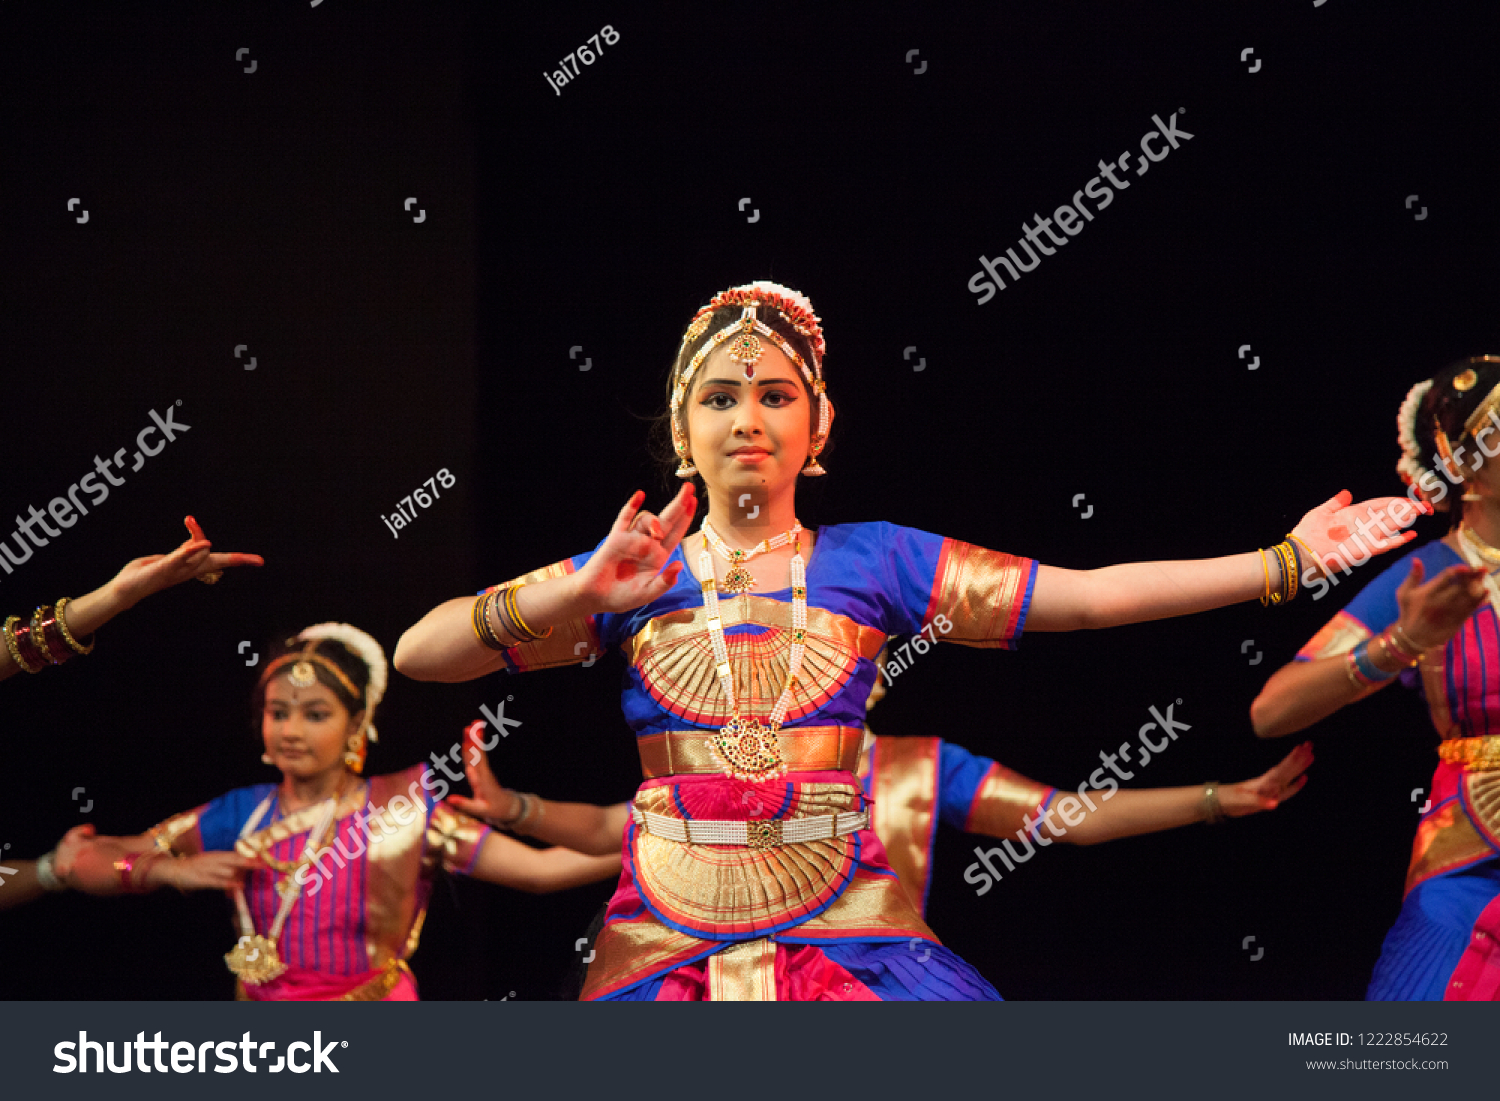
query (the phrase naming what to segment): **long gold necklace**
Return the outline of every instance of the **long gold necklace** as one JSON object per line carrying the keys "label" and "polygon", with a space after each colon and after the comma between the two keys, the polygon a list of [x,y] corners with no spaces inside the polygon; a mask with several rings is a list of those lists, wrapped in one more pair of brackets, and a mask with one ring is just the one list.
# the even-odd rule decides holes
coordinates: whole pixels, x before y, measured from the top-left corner
{"label": "long gold necklace", "polygon": [[[226,966],[242,981],[250,985],[259,985],[277,978],[287,970],[286,964],[279,959],[277,944],[291,910],[301,893],[302,885],[298,880],[298,873],[311,862],[318,849],[326,844],[342,794],[342,787],[330,797],[314,828],[310,831],[300,859],[295,866],[270,859],[262,852],[262,859],[277,872],[285,872],[286,878],[276,887],[283,900],[266,936],[256,933],[242,884],[235,887],[235,897],[241,935],[234,949],[225,955]],[[260,804],[239,833],[241,839],[251,835],[273,803],[277,794],[273,791]]]}
{"label": "long gold necklace", "polygon": [[723,588],[732,595],[738,595],[748,592],[755,584],[755,579],[746,567],[745,563],[765,552],[779,548],[793,542],[802,531],[801,523],[795,521],[791,529],[776,536],[762,541],[747,551],[730,547],[718,534],[706,519],[702,526],[702,534],[718,553],[730,562],[730,569],[725,578]]}
{"label": "long gold necklace", "polygon": [[708,629],[716,665],[716,673],[732,716],[716,737],[707,740],[711,753],[727,774],[740,780],[757,781],[781,776],[786,772],[777,735],[788,710],[805,650],[807,614],[805,563],[800,551],[800,522],[784,535],[795,550],[790,562],[792,589],[792,638],[787,681],[765,724],[752,715],[741,715],[734,691],[734,682],[719,606],[714,559],[710,550],[709,527],[706,522],[700,566]]}
{"label": "long gold necklace", "polygon": [[1460,526],[1460,539],[1465,539],[1482,560],[1495,568],[1500,568],[1500,550],[1492,546],[1483,540],[1474,529],[1461,521]]}

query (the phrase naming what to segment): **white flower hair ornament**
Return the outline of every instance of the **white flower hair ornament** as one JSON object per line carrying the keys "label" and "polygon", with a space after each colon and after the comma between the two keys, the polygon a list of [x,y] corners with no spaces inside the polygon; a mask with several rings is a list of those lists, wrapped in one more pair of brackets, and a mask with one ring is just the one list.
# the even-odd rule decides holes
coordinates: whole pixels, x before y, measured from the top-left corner
{"label": "white flower hair ornament", "polygon": [[1415,491],[1421,499],[1437,508],[1446,508],[1446,503],[1433,503],[1421,486],[1421,479],[1430,471],[1422,462],[1421,451],[1416,438],[1416,430],[1418,413],[1423,401],[1433,385],[1433,380],[1429,379],[1412,386],[1398,411],[1398,442],[1403,454],[1396,466],[1396,470],[1406,485],[1415,487]]}
{"label": "white flower hair ornament", "polygon": [[297,639],[304,641],[331,639],[339,642],[366,664],[370,676],[365,693],[365,716],[361,730],[371,742],[378,742],[378,735],[373,723],[373,715],[385,692],[388,681],[388,664],[383,649],[377,641],[367,633],[349,624],[328,622],[308,627],[298,634]]}

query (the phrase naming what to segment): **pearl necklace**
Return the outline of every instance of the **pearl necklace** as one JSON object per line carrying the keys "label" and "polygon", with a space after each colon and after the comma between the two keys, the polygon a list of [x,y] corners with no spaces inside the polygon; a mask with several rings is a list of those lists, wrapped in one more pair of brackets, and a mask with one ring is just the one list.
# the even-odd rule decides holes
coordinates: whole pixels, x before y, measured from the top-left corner
{"label": "pearl necklace", "polygon": [[721,689],[732,713],[729,722],[707,744],[715,759],[729,776],[746,781],[769,780],[786,772],[777,735],[789,707],[805,651],[807,612],[805,562],[800,551],[800,522],[789,531],[749,552],[747,557],[791,541],[795,552],[790,561],[792,597],[792,637],[787,681],[765,724],[753,716],[741,715],[735,699],[733,674],[720,612],[714,561],[710,548],[710,526],[705,522],[700,568],[708,628]]}
{"label": "pearl necklace", "polygon": [[782,547],[794,541],[803,529],[799,522],[795,521],[791,529],[772,538],[764,540],[749,550],[731,549],[706,519],[701,529],[705,540],[732,565],[725,579],[723,588],[732,595],[739,595],[749,591],[755,584],[755,579],[743,564],[763,553]]}

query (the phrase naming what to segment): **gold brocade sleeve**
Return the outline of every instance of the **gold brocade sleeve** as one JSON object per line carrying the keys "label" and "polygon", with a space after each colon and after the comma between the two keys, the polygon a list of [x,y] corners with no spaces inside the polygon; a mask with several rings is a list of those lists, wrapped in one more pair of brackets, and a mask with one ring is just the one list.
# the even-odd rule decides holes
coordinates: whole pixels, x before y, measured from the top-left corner
{"label": "gold brocade sleeve", "polygon": [[992,765],[975,793],[965,831],[993,837],[1024,836],[1027,828],[1022,818],[1030,816],[1035,827],[1038,810],[1055,789],[1035,781],[997,763]]}
{"label": "gold brocade sleeve", "polygon": [[1036,562],[1031,559],[995,551],[945,537],[939,556],[931,596],[923,623],[934,623],[939,615],[946,615],[953,625],[939,636],[950,642],[985,648],[1012,648],[1021,632]]}
{"label": "gold brocade sleeve", "polygon": [[1298,651],[1297,657],[1306,660],[1326,658],[1350,652],[1356,645],[1371,638],[1371,632],[1358,620],[1344,611],[1340,611],[1322,627],[1304,647]]}
{"label": "gold brocade sleeve", "polygon": [[203,851],[201,836],[197,828],[200,815],[208,804],[204,804],[189,811],[172,816],[148,830],[145,834],[151,841],[156,851],[178,855],[195,855]]}
{"label": "gold brocade sleeve", "polygon": [[[502,652],[508,669],[513,673],[581,663],[601,654],[602,650],[595,616],[556,624],[549,636],[534,642],[520,644]],[[518,584],[528,584],[566,576],[576,571],[571,559],[566,559],[492,587],[487,592]]]}
{"label": "gold brocade sleeve", "polygon": [[457,874],[469,874],[485,839],[492,830],[489,826],[459,811],[444,802],[435,805],[429,817],[426,838],[429,863],[440,859],[444,870]]}
{"label": "gold brocade sleeve", "polygon": [[885,848],[889,862],[919,913],[925,910],[934,820],[938,804],[941,739],[934,737],[900,737],[876,736],[869,756],[873,777],[871,787],[874,803],[873,828]]}

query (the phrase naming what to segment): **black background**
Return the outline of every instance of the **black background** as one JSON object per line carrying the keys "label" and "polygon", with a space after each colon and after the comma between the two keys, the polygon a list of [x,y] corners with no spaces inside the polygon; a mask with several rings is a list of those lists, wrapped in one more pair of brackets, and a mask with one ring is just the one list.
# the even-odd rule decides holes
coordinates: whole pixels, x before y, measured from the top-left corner
{"label": "black background", "polygon": [[[1397,492],[1394,414],[1408,387],[1455,357],[1496,350],[1496,7],[1489,3],[992,3],[981,5],[506,5],[14,3],[0,7],[0,391],[7,426],[0,517],[44,506],[173,403],[190,430],[0,585],[4,615],[100,585],[128,558],[174,547],[191,512],[221,548],[264,553],[267,567],[158,595],[106,627],[94,657],[0,687],[0,843],[5,857],[35,857],[78,821],[127,834],[238,785],[267,780],[247,706],[256,674],[236,651],[325,619],[353,621],[386,645],[438,601],[595,546],[631,489],[666,492],[643,444],[682,325],[718,289],[767,277],[809,294],[828,331],[827,379],[839,413],[825,487],[799,510],[805,523],[886,519],[1070,567],[1232,553],[1275,542],[1304,512],[1345,486],[1360,497]],[[981,898],[961,878],[976,841],[941,830],[928,917],[940,936],[1011,998],[1358,998],[1394,915],[1435,738],[1420,701],[1396,689],[1320,724],[1308,790],[1275,814],[1079,850],[1055,845]],[[1168,785],[1251,777],[1292,747],[1253,739],[1247,706],[1265,680],[1380,566],[1321,600],[1267,611],[1256,604],[1100,633],[1029,637],[1014,655],[949,647],[920,659],[873,716],[880,733],[939,734],[1048,782],[1073,787],[1166,703],[1193,728],[1135,782]],[[369,767],[389,772],[449,746],[486,701],[524,722],[491,757],[503,782],[556,797],[609,802],[629,796],[639,773],[617,706],[620,658],[593,666],[449,687],[393,678]],[[0,915],[0,993],[17,998],[225,998],[231,925],[220,897],[52,898]],[[439,884],[415,967],[426,999],[554,996],[605,886],[544,899],[459,880]],[[994,256],[1174,111],[1192,135],[1032,273],[979,308],[966,285],[980,254]],[[458,484],[394,540],[379,516],[442,467]],[[556,95],[541,75],[608,22],[622,37]]]}

